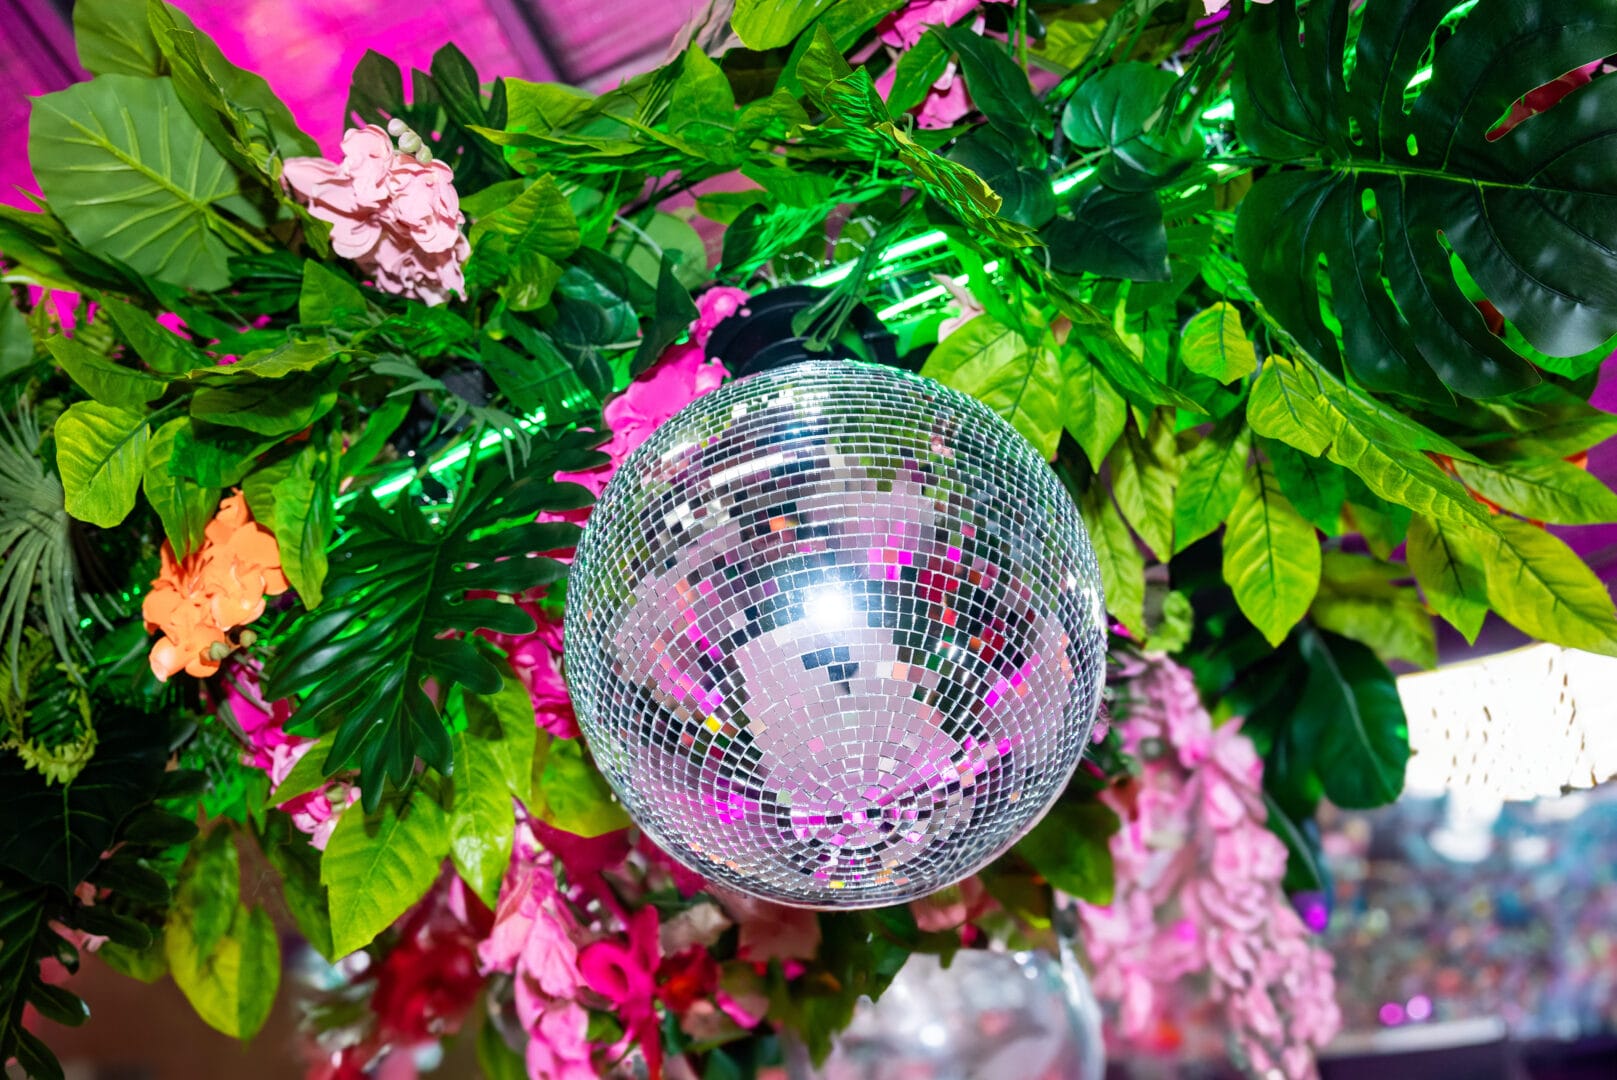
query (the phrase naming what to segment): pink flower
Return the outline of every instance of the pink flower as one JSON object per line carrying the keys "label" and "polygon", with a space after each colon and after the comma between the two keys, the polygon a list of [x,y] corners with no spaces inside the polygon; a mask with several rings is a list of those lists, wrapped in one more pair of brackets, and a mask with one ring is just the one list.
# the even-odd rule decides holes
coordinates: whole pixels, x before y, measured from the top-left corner
{"label": "pink flower", "polygon": [[691,327],[692,338],[698,346],[705,348],[712,333],[720,323],[743,309],[752,295],[745,290],[731,287],[716,286],[706,290],[696,300],[698,317]]}
{"label": "pink flower", "polygon": [[908,50],[918,43],[929,27],[953,25],[980,7],[982,3],[1014,3],[1016,0],[911,0],[903,8],[886,16],[878,25],[879,37],[885,44]]}
{"label": "pink flower", "polygon": [[586,1040],[588,1013],[573,1001],[554,1001],[545,1005],[529,1029],[530,1038],[526,1049],[525,1060],[530,1080],[596,1080],[599,1074],[591,1062],[589,1044]]}
{"label": "pink flower", "polygon": [[561,670],[563,651],[563,624],[560,613],[542,603],[546,591],[541,587],[518,599],[517,605],[535,620],[536,630],[526,635],[511,635],[482,630],[482,635],[505,651],[516,675],[528,691],[534,706],[537,725],[554,737],[572,739],[581,734]]}
{"label": "pink flower", "polygon": [[662,1051],[654,1002],[657,991],[656,975],[661,959],[656,908],[645,907],[631,915],[624,940],[604,939],[593,942],[579,952],[579,968],[589,988],[612,1003],[615,1014],[624,1027],[626,1039],[637,1043],[645,1057],[652,1080],[661,1078]]}
{"label": "pink flower", "polygon": [[424,165],[412,155],[397,152],[384,129],[372,125],[347,131],[342,139],[343,159],[340,164],[313,157],[293,157],[283,163],[283,179],[291,191],[308,205],[310,214],[331,224],[333,252],[358,263],[382,290],[436,304],[464,290],[463,265],[471,249],[460,229],[464,222],[450,167],[435,160]]}
{"label": "pink flower", "polygon": [[788,907],[727,890],[713,888],[709,891],[717,898],[740,928],[737,949],[737,958],[756,963],[813,959],[822,940],[818,919],[812,911]]}
{"label": "pink flower", "polygon": [[323,789],[300,796],[281,805],[280,809],[290,814],[294,826],[311,837],[310,844],[318,850],[324,851],[344,811],[359,800],[361,794],[357,786],[340,780],[326,785]]}

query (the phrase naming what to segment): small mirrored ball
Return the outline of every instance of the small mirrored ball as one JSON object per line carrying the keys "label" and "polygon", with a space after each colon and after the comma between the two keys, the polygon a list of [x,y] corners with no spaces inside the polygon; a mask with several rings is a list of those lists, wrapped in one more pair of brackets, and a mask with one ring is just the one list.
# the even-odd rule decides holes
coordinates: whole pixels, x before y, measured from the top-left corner
{"label": "small mirrored ball", "polygon": [[846,361],[807,361],[730,382],[679,411],[624,461],[590,516],[570,574],[565,619],[565,672],[582,730],[597,764],[636,823],[665,851],[712,881],[776,902],[815,908],[860,908],[902,903],[959,881],[1001,854],[1038,819],[1066,784],[1090,738],[1104,673],[1104,605],[1095,558],[1076,506],[1046,462],[1007,422],[974,398],[898,369]]}

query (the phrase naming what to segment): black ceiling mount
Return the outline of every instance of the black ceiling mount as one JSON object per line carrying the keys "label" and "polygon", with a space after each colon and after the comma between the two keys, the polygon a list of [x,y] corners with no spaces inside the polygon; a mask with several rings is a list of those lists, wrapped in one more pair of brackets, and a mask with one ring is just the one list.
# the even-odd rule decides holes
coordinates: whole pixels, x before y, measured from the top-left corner
{"label": "black ceiling mount", "polygon": [[800,285],[773,289],[753,297],[735,314],[721,322],[713,331],[706,346],[706,357],[722,361],[736,378],[804,360],[823,359],[863,360],[894,366],[898,364],[896,340],[873,311],[864,304],[855,305],[849,314],[842,333],[822,350],[810,349],[808,340],[793,328],[794,318],[828,296],[828,291]]}

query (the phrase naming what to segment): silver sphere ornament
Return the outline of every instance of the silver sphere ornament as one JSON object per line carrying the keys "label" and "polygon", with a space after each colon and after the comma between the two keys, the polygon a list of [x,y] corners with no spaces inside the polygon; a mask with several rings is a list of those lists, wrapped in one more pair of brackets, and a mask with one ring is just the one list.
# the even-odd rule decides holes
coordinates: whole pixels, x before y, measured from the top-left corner
{"label": "silver sphere ornament", "polygon": [[1046,462],[1008,423],[975,399],[917,375],[854,361],[805,361],[733,381],[689,404],[628,456],[604,491],[581,538],[568,584],[564,665],[577,716],[596,762],[635,822],[666,852],[713,881],[771,901],[812,908],[861,908],[901,903],[955,883],[1001,854],[1036,821],[1064,787],[1088,743],[1103,677],[1104,609],[1097,566],[1079,513]]}
{"label": "silver sphere ornament", "polygon": [[862,1000],[850,1025],[839,1035],[828,1060],[816,1070],[801,1043],[788,1043],[789,1080],[1102,1080],[1106,1068],[1100,1010],[1082,970],[1074,962],[1062,963],[1042,952],[1008,953],[971,950],[958,953],[946,969],[934,955],[912,955],[877,1002]]}

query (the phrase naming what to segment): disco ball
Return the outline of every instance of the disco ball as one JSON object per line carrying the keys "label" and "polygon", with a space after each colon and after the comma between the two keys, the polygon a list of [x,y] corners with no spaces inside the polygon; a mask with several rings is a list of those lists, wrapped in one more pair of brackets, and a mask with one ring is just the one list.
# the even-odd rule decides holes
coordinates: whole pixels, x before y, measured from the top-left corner
{"label": "disco ball", "polygon": [[914,954],[876,1003],[864,999],[823,1065],[814,1069],[802,1043],[787,1043],[789,1080],[984,1080],[1013,1077],[1017,1080],[1102,1080],[1106,1070],[1100,1008],[1081,969],[1074,963],[1062,963],[1044,953],[1006,953],[972,950],[959,952],[946,969],[934,955]]}
{"label": "disco ball", "polygon": [[1103,674],[1103,604],[1097,566],[1079,513],[1049,466],[1012,427],[980,402],[928,379],[873,364],[807,360],[731,382],[685,407],[628,457],[605,490],[580,541],[568,586],[564,664],[577,715],[596,762],[636,823],[664,850],[709,879],[771,901],[816,908],[861,908],[900,903],[957,882],[1005,851],[1057,797],[1081,757],[1094,721]]}

